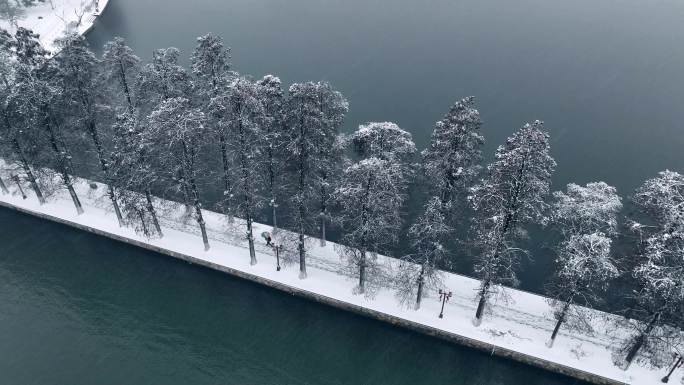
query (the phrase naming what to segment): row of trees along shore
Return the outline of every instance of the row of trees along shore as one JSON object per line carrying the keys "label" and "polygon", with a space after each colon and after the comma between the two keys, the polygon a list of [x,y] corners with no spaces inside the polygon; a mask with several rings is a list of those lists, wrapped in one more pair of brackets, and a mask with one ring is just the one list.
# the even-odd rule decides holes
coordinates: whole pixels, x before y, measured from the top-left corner
{"label": "row of trees along shore", "polygon": [[[18,183],[33,191],[41,204],[58,189],[67,189],[78,214],[84,211],[73,185],[73,175],[91,176],[106,183],[106,194],[120,226],[130,226],[146,237],[163,237],[155,196],[183,202],[188,218],[195,220],[206,250],[211,248],[203,216],[203,195],[215,194],[213,208],[226,215],[227,231],[245,232],[252,264],[257,263],[252,222],[257,218],[272,225],[287,258],[299,267],[300,279],[307,277],[307,252],[314,238],[325,244],[327,227],[334,226],[340,235],[337,249],[347,273],[359,280],[354,292],[371,296],[379,288],[393,286],[401,303],[418,309],[424,296],[442,285],[442,270],[451,269],[455,247],[471,249],[476,277],[480,280],[474,324],[478,326],[494,298],[505,295],[504,286],[516,286],[520,262],[527,254],[522,242],[530,225],[550,226],[560,238],[556,248],[556,268],[546,287],[556,324],[547,346],[551,347],[561,328],[590,330],[593,313],[585,308],[598,305],[617,279],[630,283],[620,296],[625,298],[623,327],[633,328],[633,335],[615,348],[616,364],[626,367],[637,358],[657,367],[666,363],[673,350],[681,349],[684,306],[684,176],[668,170],[645,182],[628,200],[634,212],[621,222],[622,200],[614,188],[603,182],[567,185],[567,190],[550,193],[550,181],[556,165],[550,154],[549,136],[540,120],[524,125],[499,146],[491,163],[482,168],[482,124],[472,96],[456,102],[434,128],[429,146],[419,154],[409,132],[390,122],[368,122],[349,135],[340,133],[349,102],[327,82],[292,83],[286,93],[279,78],[270,74],[255,81],[232,70],[229,51],[218,36],[208,35],[198,38],[189,69],[179,64],[179,50],[172,48],[155,50],[150,61],[144,64],[120,37],[108,42],[98,58],[81,36],[68,36],[58,41],[59,52],[50,58],[33,32],[20,28],[13,34],[1,32],[2,57],[0,100],[2,156]],[[424,209],[408,227],[409,250],[394,273],[385,272],[377,253],[392,254],[403,228],[404,208],[411,182],[425,188]],[[628,240],[629,248],[620,259],[610,250],[618,237]]]}

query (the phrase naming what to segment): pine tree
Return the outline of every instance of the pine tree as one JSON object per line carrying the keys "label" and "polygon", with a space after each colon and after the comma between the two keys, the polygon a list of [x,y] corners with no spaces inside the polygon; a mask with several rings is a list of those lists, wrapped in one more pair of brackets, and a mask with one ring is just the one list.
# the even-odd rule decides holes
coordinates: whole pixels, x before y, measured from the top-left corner
{"label": "pine tree", "polygon": [[402,224],[401,209],[406,196],[406,192],[410,170],[406,162],[416,150],[410,134],[391,122],[363,124],[352,136],[351,141],[357,150],[358,155],[365,158],[345,168],[341,182],[334,195],[341,208],[341,221],[344,234],[338,251],[346,261],[346,267],[350,273],[358,277],[358,285],[354,292],[372,294],[375,288],[382,284],[382,276],[377,260],[376,253],[385,251],[398,240],[398,234]]}
{"label": "pine tree", "polygon": [[339,130],[343,123],[345,115],[348,111],[348,103],[341,93],[334,90],[327,82],[320,82],[318,86],[318,106],[321,112],[321,118],[322,128],[325,134],[322,138],[323,142],[317,147],[318,151],[316,155],[317,163],[317,172],[315,176],[315,183],[319,189],[319,199],[320,245],[325,247],[327,223],[329,219],[328,207],[334,179],[339,179],[341,169],[340,164],[343,154],[342,141],[339,134]]}
{"label": "pine tree", "polygon": [[[187,71],[178,62],[180,52],[177,48],[172,47],[154,50],[151,62],[143,66],[136,79],[136,99],[139,116],[149,116],[162,103],[173,98],[182,98],[189,99],[192,95],[192,83]],[[193,201],[192,192],[187,189],[187,183],[179,182],[188,179],[183,173],[184,169],[180,167],[175,169],[179,174],[172,176],[180,190],[181,197],[186,209],[186,214],[191,215],[193,208]],[[141,118],[140,124],[147,124]],[[142,132],[150,131],[143,128]]]}
{"label": "pine tree", "polygon": [[531,223],[545,223],[547,219],[545,213],[547,206],[545,199],[549,192],[551,176],[555,166],[555,162],[549,153],[550,148],[548,135],[544,130],[542,122],[536,121],[531,124],[526,124],[497,149],[494,162],[487,167],[487,174],[479,184],[472,188],[469,198],[476,213],[474,221],[474,243],[479,252],[476,257],[475,272],[482,282],[478,291],[479,300],[474,323],[479,326],[488,300],[493,292],[501,285],[517,285],[516,269],[519,263],[519,256],[523,251],[514,244],[524,233],[524,226]]}
{"label": "pine tree", "polygon": [[38,67],[44,63],[49,53],[48,51],[44,49],[39,40],[39,35],[33,32],[32,30],[21,27],[18,27],[13,37],[6,33],[4,39],[6,48],[10,50],[16,58],[18,62],[30,68],[34,68]]}
{"label": "pine tree", "polygon": [[[31,139],[26,142],[36,149],[32,152],[36,155],[35,164],[41,165],[45,171],[55,170],[69,193],[78,215],[83,214],[83,208],[73,186],[73,169],[72,154],[65,127],[67,118],[65,100],[61,95],[62,87],[54,83],[56,70],[56,61],[49,61],[45,66],[38,68],[33,68],[23,71],[13,88],[14,100],[14,108],[24,121],[21,127],[26,130],[25,134]],[[43,178],[44,183],[53,183],[53,176]],[[27,153],[27,148],[22,149]]]}
{"label": "pine tree", "polygon": [[619,275],[619,271],[611,256],[611,237],[617,236],[617,216],[623,206],[615,188],[603,182],[588,183],[585,187],[574,184],[567,184],[567,192],[554,192],[555,201],[552,208],[551,220],[563,236],[557,249],[556,270],[547,287],[547,291],[550,296],[556,322],[548,346],[552,346],[562,324],[568,322],[573,329],[591,330],[589,319],[593,313],[586,312],[584,307],[594,305],[601,299],[601,295],[607,288],[610,281]]}
{"label": "pine tree", "polygon": [[236,177],[237,184],[233,187],[237,197],[236,208],[246,223],[246,234],[249,245],[250,261],[252,265],[257,264],[254,245],[253,225],[254,215],[260,203],[262,186],[261,177],[264,161],[261,123],[263,114],[263,107],[260,102],[258,87],[251,82],[243,78],[238,78],[231,84],[225,93],[212,99],[211,109],[214,114],[224,120],[219,123],[228,128],[226,139],[226,147],[237,154]]}
{"label": "pine tree", "polygon": [[475,107],[474,97],[471,96],[463,99],[454,104],[444,118],[436,123],[428,148],[422,152],[423,166],[431,186],[432,193],[440,198],[443,208],[457,211],[463,208],[460,202],[463,202],[468,190],[480,172],[481,152],[485,140],[480,133],[482,123],[479,112]]}
{"label": "pine tree", "polygon": [[377,157],[386,160],[393,160],[398,162],[405,167],[409,165],[416,151],[416,148],[410,133],[402,129],[392,122],[372,122],[360,126],[358,130],[352,135],[350,139],[357,154],[362,157]]}
{"label": "pine tree", "polygon": [[138,123],[136,114],[128,112],[124,112],[118,115],[113,125],[113,149],[111,163],[112,181],[118,190],[118,197],[128,224],[132,224],[135,230],[148,238],[162,237],[163,234],[154,204],[151,191],[154,186],[162,185],[162,177],[159,173],[158,157],[150,149],[155,146],[154,136],[143,131],[148,127]]}
{"label": "pine tree", "polygon": [[643,360],[658,368],[668,361],[669,350],[684,348],[682,329],[684,322],[684,177],[676,172],[663,171],[655,178],[648,180],[636,191],[633,200],[644,223],[634,222],[631,228],[639,233],[642,241],[635,251],[637,262],[632,274],[637,284],[631,314],[638,322],[627,322],[627,326],[632,326],[635,330],[634,336],[625,343],[618,352],[624,354],[625,369],[635,360]]}
{"label": "pine tree", "polygon": [[143,66],[138,75],[136,80],[137,100],[137,106],[140,110],[141,116],[146,116],[149,112],[153,110],[163,101],[173,98],[190,98],[192,89],[190,78],[186,70],[178,62],[180,52],[177,48],[172,47],[164,49],[158,49],[153,52],[153,56],[151,62]]}
{"label": "pine tree", "polygon": [[99,70],[100,62],[90,50],[85,39],[78,35],[70,35],[58,41],[58,45],[61,49],[56,58],[56,76],[62,89],[61,95],[65,100],[65,104],[71,109],[70,113],[74,119],[74,123],[81,127],[90,138],[95,148],[100,165],[100,169],[108,187],[108,195],[114,209],[119,225],[123,226],[123,219],[113,186],[109,169],[108,161],[97,119],[98,109],[99,88],[97,71]]}
{"label": "pine tree", "polygon": [[400,264],[397,280],[398,286],[398,298],[403,304],[413,300],[415,310],[419,309],[426,289],[435,289],[442,283],[442,273],[438,270],[449,266],[449,253],[445,245],[447,239],[454,230],[446,222],[442,200],[438,197],[432,197],[425,205],[423,212],[411,226],[408,232],[410,243],[413,253],[405,256]]}
{"label": "pine tree", "polygon": [[266,169],[267,179],[267,186],[269,201],[268,203],[271,209],[271,219],[275,234],[278,227],[277,216],[277,210],[279,206],[279,199],[283,185],[283,177],[282,173],[283,169],[285,157],[283,146],[283,139],[287,133],[285,125],[283,107],[284,99],[284,95],[279,77],[271,75],[266,75],[257,83],[260,101],[263,107],[264,112],[263,117],[263,129],[262,136],[267,159]]}
{"label": "pine tree", "polygon": [[149,116],[149,133],[152,137],[144,142],[156,147],[156,153],[162,166],[169,174],[169,179],[175,183],[179,190],[186,192],[187,200],[194,208],[195,219],[200,229],[205,250],[209,250],[209,243],[204,219],[202,213],[202,207],[197,179],[197,175],[200,168],[198,157],[207,140],[207,136],[204,130],[204,114],[198,109],[191,106],[189,100],[184,98],[172,98],[163,101]]}
{"label": "pine tree", "polygon": [[24,115],[25,111],[21,110],[24,102],[19,99],[24,96],[17,93],[22,89],[16,86],[22,74],[31,70],[18,61],[12,62],[8,52],[0,50],[0,146],[2,147],[4,160],[17,165],[24,174],[41,205],[45,203],[45,199],[37,178],[29,160],[35,158],[36,141],[28,135],[35,131],[23,129],[24,125],[30,122],[29,117]]}
{"label": "pine tree", "polygon": [[198,103],[206,114],[208,120],[207,127],[217,137],[222,165],[223,198],[220,204],[224,212],[232,222],[233,214],[234,196],[231,157],[228,148],[228,132],[229,128],[221,123],[229,120],[231,118],[217,115],[218,110],[210,111],[210,103],[212,99],[222,94],[236,76],[231,70],[230,59],[230,48],[226,48],[221,38],[208,33],[207,35],[197,38],[197,44],[191,59],[191,67],[195,82],[195,93],[198,99]]}
{"label": "pine tree", "polygon": [[[102,83],[107,84],[112,88],[113,94],[120,97],[128,113],[133,113],[134,109],[134,91],[133,86],[136,78],[140,70],[140,58],[134,54],[133,50],[125,44],[124,38],[116,37],[113,40],[108,42],[104,45],[101,62],[101,69],[100,76],[103,76]],[[109,100],[110,103],[117,105],[117,100]]]}
{"label": "pine tree", "polygon": [[327,211],[327,186],[323,184],[330,171],[330,163],[328,157],[332,151],[332,147],[337,141],[337,130],[341,121],[340,113],[346,110],[346,100],[326,83],[306,82],[291,85],[286,103],[286,120],[288,128],[287,137],[285,138],[287,151],[291,154],[289,161],[296,179],[296,191],[292,194],[291,203],[295,210],[293,218],[299,240],[300,278],[306,278],[306,246],[305,239],[314,226],[315,217],[311,213],[311,206],[316,201],[321,202],[319,213]]}

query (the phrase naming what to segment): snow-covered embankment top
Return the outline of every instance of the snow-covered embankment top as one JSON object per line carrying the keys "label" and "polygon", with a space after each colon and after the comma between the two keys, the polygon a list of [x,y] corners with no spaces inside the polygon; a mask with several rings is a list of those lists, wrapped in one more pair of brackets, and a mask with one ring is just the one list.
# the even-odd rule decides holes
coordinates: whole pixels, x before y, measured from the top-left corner
{"label": "snow-covered embankment top", "polygon": [[[622,383],[644,385],[658,385],[666,370],[656,370],[635,363],[626,372],[613,364],[610,348],[631,334],[625,330],[615,330],[606,319],[614,316],[594,311],[598,315],[594,334],[562,330],[553,348],[545,346],[554,325],[552,310],[545,297],[508,288],[509,300],[493,304],[482,325],[477,327],[472,324],[478,281],[458,274],[445,273],[444,288],[455,293],[444,309],[444,318],[438,318],[440,303],[432,292],[418,311],[399,306],[392,290],[382,289],[372,298],[352,294],[353,279],[339,272],[343,270],[333,242],[328,242],[324,247],[313,241],[308,258],[309,274],[307,279],[299,279],[297,266],[287,266],[281,271],[276,271],[273,250],[260,243],[256,245],[258,264],[251,266],[243,231],[228,231],[223,215],[206,210],[205,217],[212,249],[204,251],[197,229],[187,220],[183,206],[172,202],[157,200],[164,237],[160,239],[147,239],[128,228],[119,228],[105,196],[106,186],[97,183],[95,190],[86,180],[78,179],[74,185],[86,212],[78,216],[66,191],[59,191],[44,205],[40,205],[31,192],[26,191],[28,198],[23,200],[16,186],[6,183],[11,193],[0,195],[0,204],[124,240],[174,256],[182,255],[196,263],[276,286],[292,288],[291,292],[311,293],[334,302],[375,312],[393,323],[431,328],[440,332],[477,342],[478,347],[485,347],[497,355],[501,348],[516,354],[500,354],[527,362],[532,359],[550,370],[559,371],[603,383]],[[386,269],[396,268],[397,259],[379,256]],[[680,385],[682,370],[677,370],[669,382]],[[270,231],[270,226],[255,224],[255,232]],[[6,164],[0,159],[0,169]]]}
{"label": "snow-covered embankment top", "polygon": [[[107,5],[110,0],[47,0],[47,1],[25,9],[25,14],[15,23],[20,27],[29,29],[40,35],[40,41],[45,48],[51,52],[55,51],[54,41],[68,33],[84,34],[92,28],[97,18]],[[16,29],[15,25],[7,20],[0,19],[0,27],[14,33]]]}

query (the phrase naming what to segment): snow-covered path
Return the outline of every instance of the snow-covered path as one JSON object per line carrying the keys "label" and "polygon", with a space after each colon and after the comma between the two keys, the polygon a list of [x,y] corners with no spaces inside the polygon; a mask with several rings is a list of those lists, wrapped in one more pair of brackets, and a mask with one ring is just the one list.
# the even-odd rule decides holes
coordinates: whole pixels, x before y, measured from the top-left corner
{"label": "snow-covered path", "polygon": [[[92,28],[98,16],[108,6],[109,0],[51,0],[26,9],[25,16],[18,21],[17,25],[31,30],[40,35],[40,41],[47,50],[55,52],[54,40],[62,36],[68,31],[84,34]],[[0,19],[0,27],[14,33],[16,29],[9,21]]]}
{"label": "snow-covered path", "polygon": [[[616,330],[604,319],[597,322],[595,336],[562,330],[552,349],[545,346],[554,325],[550,308],[544,297],[512,289],[506,290],[509,300],[493,304],[480,327],[473,326],[472,319],[476,306],[475,295],[478,282],[472,278],[450,273],[445,274],[445,289],[453,291],[453,296],[446,305],[444,319],[437,318],[441,306],[435,293],[429,293],[420,310],[415,311],[400,306],[393,292],[388,289],[380,290],[372,299],[352,294],[355,280],[339,273],[342,266],[331,241],[322,248],[317,241],[312,240],[308,261],[308,279],[298,279],[298,265],[285,266],[279,273],[275,268],[275,256],[261,239],[257,240],[257,265],[251,266],[244,233],[227,230],[225,219],[221,214],[204,211],[212,249],[205,252],[194,219],[183,218],[184,206],[174,203],[165,203],[161,222],[165,236],[161,239],[148,240],[128,228],[120,228],[104,194],[105,185],[92,190],[84,179],[78,181],[76,188],[85,209],[84,214],[78,216],[66,191],[61,191],[41,207],[29,190],[25,201],[3,176],[12,194],[0,194],[0,204],[108,236],[249,279],[290,292],[426,333],[488,351],[492,353],[598,383],[651,385],[659,384],[666,369],[652,370],[635,363],[626,372],[613,365],[609,347],[626,334]],[[390,272],[397,262],[394,258],[380,257],[385,268]],[[255,224],[255,235],[271,229],[268,225]],[[669,380],[674,384],[680,384],[682,369]],[[615,317],[600,312],[605,317]]]}

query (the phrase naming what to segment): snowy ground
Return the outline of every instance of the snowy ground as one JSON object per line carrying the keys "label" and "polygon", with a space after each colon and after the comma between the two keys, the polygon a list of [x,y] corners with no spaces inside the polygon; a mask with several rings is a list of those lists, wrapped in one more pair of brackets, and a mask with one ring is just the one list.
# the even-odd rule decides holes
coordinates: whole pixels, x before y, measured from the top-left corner
{"label": "snowy ground", "polygon": [[[64,35],[67,31],[82,34],[86,33],[93,25],[98,15],[107,5],[109,0],[49,0],[44,3],[40,3],[36,6],[27,8],[25,16],[17,24],[22,27],[32,30],[40,35],[40,40],[44,47],[50,51],[54,52],[54,40]],[[16,29],[9,21],[0,19],[0,27],[14,33]]]}
{"label": "snowy ground", "polygon": [[[443,320],[437,317],[441,306],[435,293],[429,293],[420,310],[414,311],[400,306],[393,292],[389,290],[382,290],[372,299],[352,294],[355,280],[338,273],[341,264],[331,241],[324,247],[313,241],[308,261],[308,279],[298,279],[298,264],[292,264],[277,272],[275,268],[275,256],[259,237],[257,244],[257,264],[251,267],[244,232],[227,231],[224,217],[216,213],[205,211],[211,249],[205,252],[194,219],[183,218],[184,207],[174,203],[171,211],[167,208],[161,219],[165,238],[148,240],[128,228],[119,228],[108,201],[103,196],[105,189],[102,185],[93,191],[84,180],[78,181],[76,188],[86,212],[78,216],[65,190],[58,193],[41,207],[30,190],[24,189],[30,197],[24,201],[6,174],[2,177],[12,194],[0,194],[0,201],[34,212],[42,213],[74,223],[85,225],[134,240],[142,241],[166,249],[241,271],[256,276],[353,304],[469,338],[491,344],[495,348],[504,348],[594,374],[619,382],[642,385],[659,384],[666,370],[652,370],[634,363],[627,372],[614,366],[607,346],[614,345],[616,337],[626,334],[617,332],[605,321],[597,322],[597,333],[593,336],[561,329],[553,349],[545,346],[554,325],[550,309],[544,297],[508,288],[509,301],[500,301],[491,307],[482,324],[476,328],[472,322],[476,304],[475,295],[478,282],[472,278],[446,273],[445,289],[453,291],[453,296],[446,306]],[[683,370],[678,370],[669,381],[673,384],[680,384]],[[394,258],[383,258],[385,266],[389,268],[397,262]],[[256,224],[255,235],[272,228]]]}

